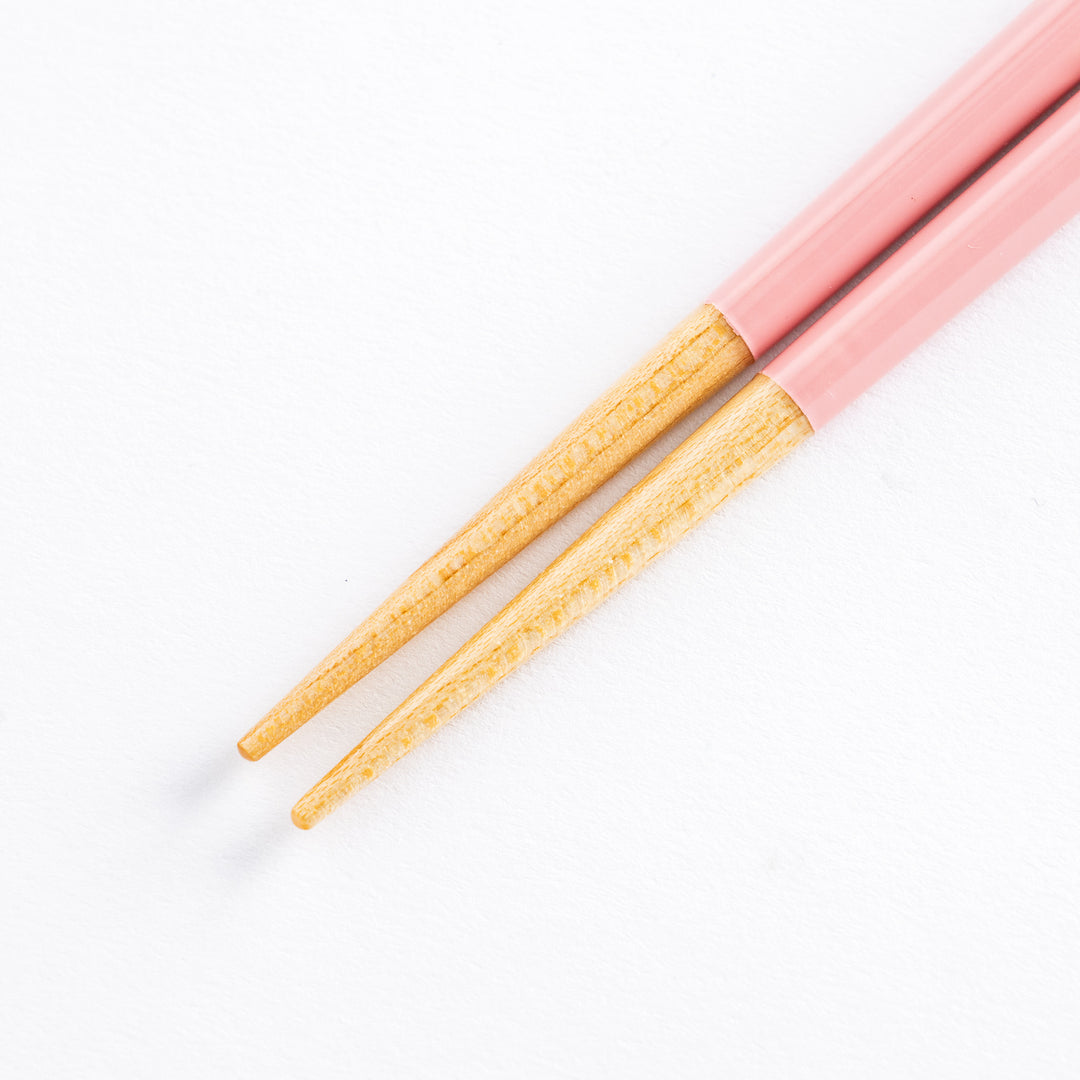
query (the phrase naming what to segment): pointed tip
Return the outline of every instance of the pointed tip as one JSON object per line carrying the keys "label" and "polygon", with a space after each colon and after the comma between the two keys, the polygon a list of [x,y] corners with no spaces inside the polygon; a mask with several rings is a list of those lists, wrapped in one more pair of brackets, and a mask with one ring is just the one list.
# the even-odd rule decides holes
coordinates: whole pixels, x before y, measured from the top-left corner
{"label": "pointed tip", "polygon": [[265,752],[255,745],[248,734],[237,743],[237,749],[240,755],[246,760],[251,761],[255,761],[262,757]]}

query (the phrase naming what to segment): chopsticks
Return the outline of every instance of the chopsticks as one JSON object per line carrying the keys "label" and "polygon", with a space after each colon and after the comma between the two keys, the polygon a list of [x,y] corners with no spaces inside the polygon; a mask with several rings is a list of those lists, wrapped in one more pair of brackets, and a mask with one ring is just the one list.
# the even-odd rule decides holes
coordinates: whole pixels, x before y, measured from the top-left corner
{"label": "chopsticks", "polygon": [[769,350],[990,157],[1006,145],[1080,78],[1080,0],[1038,0],[871,152],[791,223],[546,449],[238,741],[242,756],[257,760],[389,656],[618,471],[652,441]]}
{"label": "chopsticks", "polygon": [[[621,468],[646,445],[773,346],[918,223],[924,225],[635,487],[394,711],[295,805],[292,820],[307,829],[448,721],[575,620],[584,615],[736,491],[782,458],[1080,209],[1080,95],[1045,113],[1080,81],[1080,0],[1039,0],[724,284],[509,484],[239,741],[240,754],[256,760],[400,647]],[[932,219],[926,215],[1027,129],[1029,133]]]}
{"label": "chopsticks", "polygon": [[1080,97],[1076,94],[862,282],[662,462],[413,693],[295,805],[291,817],[306,830],[481,696],[488,688],[598,604],[738,490],[784,457],[1080,210]]}

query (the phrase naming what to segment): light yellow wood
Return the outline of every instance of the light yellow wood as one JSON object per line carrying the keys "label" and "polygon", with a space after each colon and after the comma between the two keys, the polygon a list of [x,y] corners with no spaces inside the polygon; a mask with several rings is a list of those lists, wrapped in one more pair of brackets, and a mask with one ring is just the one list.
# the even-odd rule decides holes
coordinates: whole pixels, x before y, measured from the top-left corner
{"label": "light yellow wood", "polygon": [[242,756],[257,760],[408,641],[618,471],[653,440],[754,361],[749,349],[716,308],[705,304],[680,324],[655,350],[587,410],[559,438],[489,502],[448,544],[431,558],[238,742]]}
{"label": "light yellow wood", "polygon": [[813,432],[809,422],[788,395],[765,375],[758,375],[632,490],[381,723],[292,809],[296,825],[308,829],[488,690],[497,681],[600,602],[703,519],[736,490],[766,470]]}

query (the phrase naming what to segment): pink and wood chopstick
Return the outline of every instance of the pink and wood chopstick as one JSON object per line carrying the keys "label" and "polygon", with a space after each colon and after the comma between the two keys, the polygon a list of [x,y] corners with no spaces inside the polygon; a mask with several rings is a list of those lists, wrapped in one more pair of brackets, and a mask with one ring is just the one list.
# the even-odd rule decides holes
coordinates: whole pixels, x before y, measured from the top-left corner
{"label": "pink and wood chopstick", "polygon": [[240,753],[252,760],[262,756],[419,632],[609,478],[654,439],[772,347],[1080,80],[1080,0],[1037,0],[997,38],[685,320],[658,347],[579,418],[393,594],[239,741]]}
{"label": "pink and wood chopstick", "polygon": [[382,722],[293,808],[293,821],[308,829],[462,710],[670,546],[745,483],[758,476],[815,431],[1080,210],[1080,97],[1077,93],[846,296],[635,487]]}

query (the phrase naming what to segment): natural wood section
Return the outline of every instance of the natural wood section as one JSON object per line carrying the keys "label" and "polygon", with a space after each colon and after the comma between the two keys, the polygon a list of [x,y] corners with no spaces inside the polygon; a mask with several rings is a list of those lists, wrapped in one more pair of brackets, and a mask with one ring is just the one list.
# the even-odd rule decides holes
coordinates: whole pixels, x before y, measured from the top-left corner
{"label": "natural wood section", "polygon": [[598,400],[551,445],[488,503],[454,538],[419,569],[238,742],[238,749],[249,760],[262,756],[393,653],[612,476],[658,436],[754,361],[749,349],[716,308],[705,304],[676,328],[650,355]]}
{"label": "natural wood section", "polygon": [[497,681],[600,602],[703,519],[736,490],[766,470],[813,432],[808,421],[788,395],[765,375],[757,376],[634,488],[381,723],[294,807],[292,815],[297,826],[308,829],[488,690]]}

